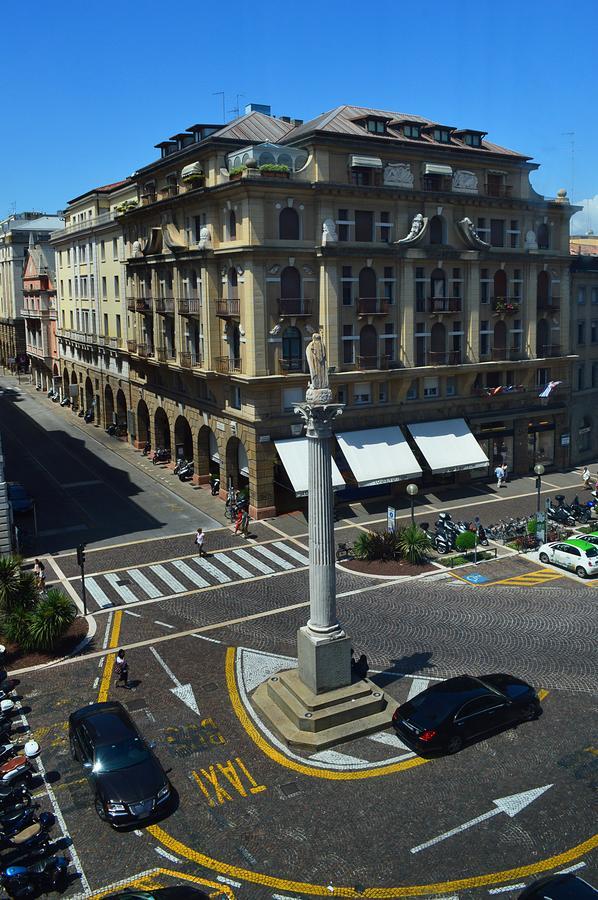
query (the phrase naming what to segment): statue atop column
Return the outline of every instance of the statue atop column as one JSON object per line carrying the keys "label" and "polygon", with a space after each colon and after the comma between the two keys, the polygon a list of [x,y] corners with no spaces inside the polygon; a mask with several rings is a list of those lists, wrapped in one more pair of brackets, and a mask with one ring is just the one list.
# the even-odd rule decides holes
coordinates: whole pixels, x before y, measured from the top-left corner
{"label": "statue atop column", "polygon": [[315,332],[306,348],[306,355],[311,379],[306,394],[306,400],[311,403],[322,404],[330,403],[332,399],[332,394],[329,385],[328,369],[326,351],[320,332]]}

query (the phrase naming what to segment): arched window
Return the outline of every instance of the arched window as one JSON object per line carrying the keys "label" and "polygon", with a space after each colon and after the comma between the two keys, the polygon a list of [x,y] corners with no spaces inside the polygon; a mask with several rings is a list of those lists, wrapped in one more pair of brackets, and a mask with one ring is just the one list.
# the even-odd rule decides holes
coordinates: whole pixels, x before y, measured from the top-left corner
{"label": "arched window", "polygon": [[286,207],[281,210],[279,217],[279,238],[282,240],[298,240],[300,236],[299,227],[299,217],[295,209],[291,207]]}
{"label": "arched window", "polygon": [[446,275],[443,269],[434,269],[430,276],[431,288],[431,292],[432,300],[444,300],[446,297]]}
{"label": "arched window", "polygon": [[235,267],[230,267],[228,270],[227,281],[228,295],[228,299],[236,299],[238,296],[238,279],[237,272]]}
{"label": "arched window", "polygon": [[541,249],[549,249],[550,239],[549,227],[545,222],[539,225],[536,233],[538,248]]}
{"label": "arched window", "polygon": [[429,238],[430,244],[445,244],[445,224],[443,218],[440,216],[436,215],[431,218],[429,225]]}
{"label": "arched window", "polygon": [[230,210],[229,215],[229,240],[236,240],[237,234],[237,228],[236,215],[234,210]]}
{"label": "arched window", "polygon": [[288,327],[283,331],[282,342],[282,359],[284,371],[302,371],[303,363],[303,351],[301,334],[298,328],[294,327]]}
{"label": "arched window", "polygon": [[359,347],[359,355],[358,364],[361,369],[372,369],[378,367],[378,337],[376,329],[373,325],[366,325],[360,330]]}
{"label": "arched window", "polygon": [[507,279],[505,270],[501,269],[495,272],[494,277],[494,300],[506,300],[508,292],[507,287]]}
{"label": "arched window", "polygon": [[299,299],[301,296],[301,281],[299,271],[293,266],[288,266],[283,269],[280,278],[280,282],[281,298],[286,299]]}
{"label": "arched window", "polygon": [[549,355],[551,350],[551,326],[548,320],[543,318],[537,320],[536,341],[537,358],[542,358]]}

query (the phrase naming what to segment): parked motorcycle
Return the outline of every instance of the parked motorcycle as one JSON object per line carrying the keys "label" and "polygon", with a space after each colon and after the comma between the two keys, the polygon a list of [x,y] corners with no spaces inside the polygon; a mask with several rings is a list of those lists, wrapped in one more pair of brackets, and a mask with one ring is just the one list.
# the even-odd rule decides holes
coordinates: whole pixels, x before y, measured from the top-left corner
{"label": "parked motorcycle", "polygon": [[153,455],[152,459],[152,463],[155,465],[161,462],[169,462],[171,458],[171,454],[169,449],[161,448],[157,448]]}
{"label": "parked motorcycle", "polygon": [[595,501],[591,500],[583,503],[579,501],[579,497],[576,495],[573,501],[569,505],[572,514],[577,521],[585,523],[589,522],[592,517],[592,511],[595,505]]}
{"label": "parked motorcycle", "polygon": [[193,477],[194,473],[194,464],[192,460],[180,468],[178,474],[180,481],[185,481]]}
{"label": "parked motorcycle", "polygon": [[354,545],[346,542],[339,542],[337,545],[336,555],[336,559],[338,562],[347,560],[348,561],[355,559],[354,552]]}
{"label": "parked motorcycle", "polygon": [[184,457],[180,457],[182,458],[178,459],[175,465],[173,470],[175,475],[178,475],[183,467],[187,466],[187,461]]}
{"label": "parked motorcycle", "polygon": [[26,756],[19,755],[5,762],[0,765],[0,783],[5,784],[10,784],[18,782],[24,782],[28,785],[32,779],[34,773],[30,763]]}
{"label": "parked motorcycle", "polygon": [[69,861],[67,857],[58,856],[42,860],[35,864],[27,866],[9,866],[0,873],[0,884],[9,896],[16,900],[33,897],[49,893],[53,891],[61,891],[67,886]]}
{"label": "parked motorcycle", "polygon": [[9,810],[15,807],[23,806],[23,808],[31,805],[31,796],[25,784],[21,783],[13,784],[14,783],[4,784],[0,784],[0,815],[2,810]]}
{"label": "parked motorcycle", "polygon": [[93,422],[94,418],[94,413],[92,409],[88,409],[84,414],[83,418],[84,418],[85,423],[89,424],[89,423]]}
{"label": "parked motorcycle", "polygon": [[0,832],[0,849],[16,849],[28,853],[32,852],[40,854],[47,852],[49,845],[49,833],[55,822],[55,817],[50,813],[44,812],[39,816],[39,821],[35,822],[13,835],[8,835]]}
{"label": "parked motorcycle", "polygon": [[117,432],[117,426],[115,423],[111,423],[106,429],[106,433],[110,436],[116,436]]}
{"label": "parked motorcycle", "polygon": [[220,479],[217,477],[212,475],[210,476],[211,492],[212,496],[216,496],[219,494],[220,484]]}
{"label": "parked motorcycle", "polygon": [[556,506],[549,501],[549,503],[546,508],[546,514],[548,519],[557,523],[571,527],[575,526],[576,522],[575,518],[562,506],[556,505]]}
{"label": "parked motorcycle", "polygon": [[69,397],[67,396],[60,401],[60,406],[63,407],[69,407],[71,402]]}
{"label": "parked motorcycle", "polygon": [[25,829],[35,821],[35,807],[31,805],[22,809],[14,809],[5,813],[0,814],[0,835],[11,836]]}

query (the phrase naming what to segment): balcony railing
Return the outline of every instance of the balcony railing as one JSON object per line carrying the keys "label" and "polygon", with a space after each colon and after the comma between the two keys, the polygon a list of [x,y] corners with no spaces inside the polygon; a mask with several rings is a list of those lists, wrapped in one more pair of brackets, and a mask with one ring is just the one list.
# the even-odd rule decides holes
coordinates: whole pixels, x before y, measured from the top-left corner
{"label": "balcony railing", "polygon": [[132,354],[136,354],[137,352],[137,341],[133,340],[127,340],[127,351]]}
{"label": "balcony railing", "polygon": [[127,309],[132,312],[145,313],[151,312],[153,307],[153,300],[151,296],[147,296],[145,297],[137,298],[131,297],[127,298]]}
{"label": "balcony railing", "polygon": [[421,183],[422,185],[422,190],[426,191],[447,192],[452,192],[452,179],[450,176],[436,175],[427,175],[422,177]]}
{"label": "balcony railing", "polygon": [[174,314],[174,298],[156,298],[155,302],[155,306],[156,310],[159,314]]}
{"label": "balcony railing", "polygon": [[177,298],[177,307],[179,315],[192,315],[199,314],[201,310],[200,302],[199,298]]}
{"label": "balcony railing", "polygon": [[152,345],[145,343],[137,343],[137,354],[141,357],[145,358],[154,356],[154,349]]}
{"label": "balcony railing", "polygon": [[380,315],[384,316],[388,315],[389,304],[388,300],[381,298],[373,298],[361,297],[357,299],[357,312],[358,316]]}
{"label": "balcony railing", "polygon": [[58,239],[71,233],[83,230],[107,223],[114,220],[115,213],[111,211],[107,211],[95,216],[67,226],[65,228],[52,232],[50,236],[50,240]]}
{"label": "balcony railing", "polygon": [[106,340],[109,347],[113,349],[118,349],[122,347],[123,342],[121,337],[108,337]]}
{"label": "balcony railing", "polygon": [[462,298],[458,297],[446,298],[429,298],[429,313],[459,313],[462,309]]}
{"label": "balcony railing", "polygon": [[279,314],[280,318],[291,317],[309,317],[312,313],[312,300],[304,298],[279,298],[278,301]]}
{"label": "balcony railing", "polygon": [[356,359],[355,367],[360,370],[369,370],[376,369],[374,370],[388,369],[389,359],[388,355],[372,355],[370,356],[357,356]]}
{"label": "balcony railing", "polygon": [[304,363],[302,358],[281,358],[279,361],[279,372],[284,375],[291,374],[303,373],[305,369]]}
{"label": "balcony railing", "polygon": [[198,356],[187,351],[181,351],[179,354],[179,363],[181,367],[186,368],[192,368],[201,365],[200,360]]}
{"label": "balcony railing", "polygon": [[523,350],[520,348],[493,347],[488,355],[492,361],[508,361],[506,360],[515,361],[520,360],[524,358]]}
{"label": "balcony railing", "polygon": [[214,363],[216,372],[223,374],[233,374],[242,372],[242,368],[241,359],[226,356],[215,358]]}
{"label": "balcony railing", "polygon": [[512,196],[512,186],[504,184],[494,184],[486,182],[485,187],[485,192],[486,196],[500,198],[507,198]]}
{"label": "balcony railing", "polygon": [[492,311],[498,314],[512,315],[518,313],[520,309],[520,301],[519,299],[503,297],[492,297]]}
{"label": "balcony railing", "polygon": [[216,316],[223,318],[232,318],[239,317],[240,313],[240,302],[239,298],[230,298],[226,299],[218,299],[216,305]]}
{"label": "balcony railing", "polygon": [[143,206],[146,206],[156,202],[157,196],[155,192],[151,192],[145,194],[141,196],[141,202]]}
{"label": "balcony railing", "polygon": [[541,345],[537,347],[537,352],[538,358],[558,357],[562,355],[560,345],[552,344],[548,345]]}
{"label": "balcony railing", "polygon": [[462,360],[462,354],[460,350],[452,350],[454,351],[439,352],[429,351],[427,354],[427,365],[448,365],[448,366],[461,364]]}
{"label": "balcony railing", "polygon": [[493,398],[505,395],[522,394],[530,392],[524,385],[518,384],[514,385],[505,385],[481,387],[474,387],[472,390],[472,394],[476,396]]}
{"label": "balcony railing", "polygon": [[160,190],[160,199],[177,196],[179,193],[179,185],[168,185]]}

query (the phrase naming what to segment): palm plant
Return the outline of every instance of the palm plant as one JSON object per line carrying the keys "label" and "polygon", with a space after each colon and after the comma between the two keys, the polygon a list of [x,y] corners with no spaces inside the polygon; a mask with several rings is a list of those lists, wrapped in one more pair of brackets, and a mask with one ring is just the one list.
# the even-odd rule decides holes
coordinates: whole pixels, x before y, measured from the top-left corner
{"label": "palm plant", "polygon": [[28,642],[30,648],[41,650],[50,650],[68,629],[75,619],[77,614],[77,609],[72,600],[56,588],[50,588],[45,596],[38,604],[29,617],[28,630]]}
{"label": "palm plant", "polygon": [[14,556],[2,556],[0,560],[0,613],[9,614],[18,609],[31,609],[37,603],[39,592],[35,577],[32,573],[21,571],[19,558]]}
{"label": "palm plant", "polygon": [[401,556],[407,559],[411,564],[420,564],[426,561],[432,545],[428,533],[416,525],[410,525],[400,531],[398,537],[398,545]]}

